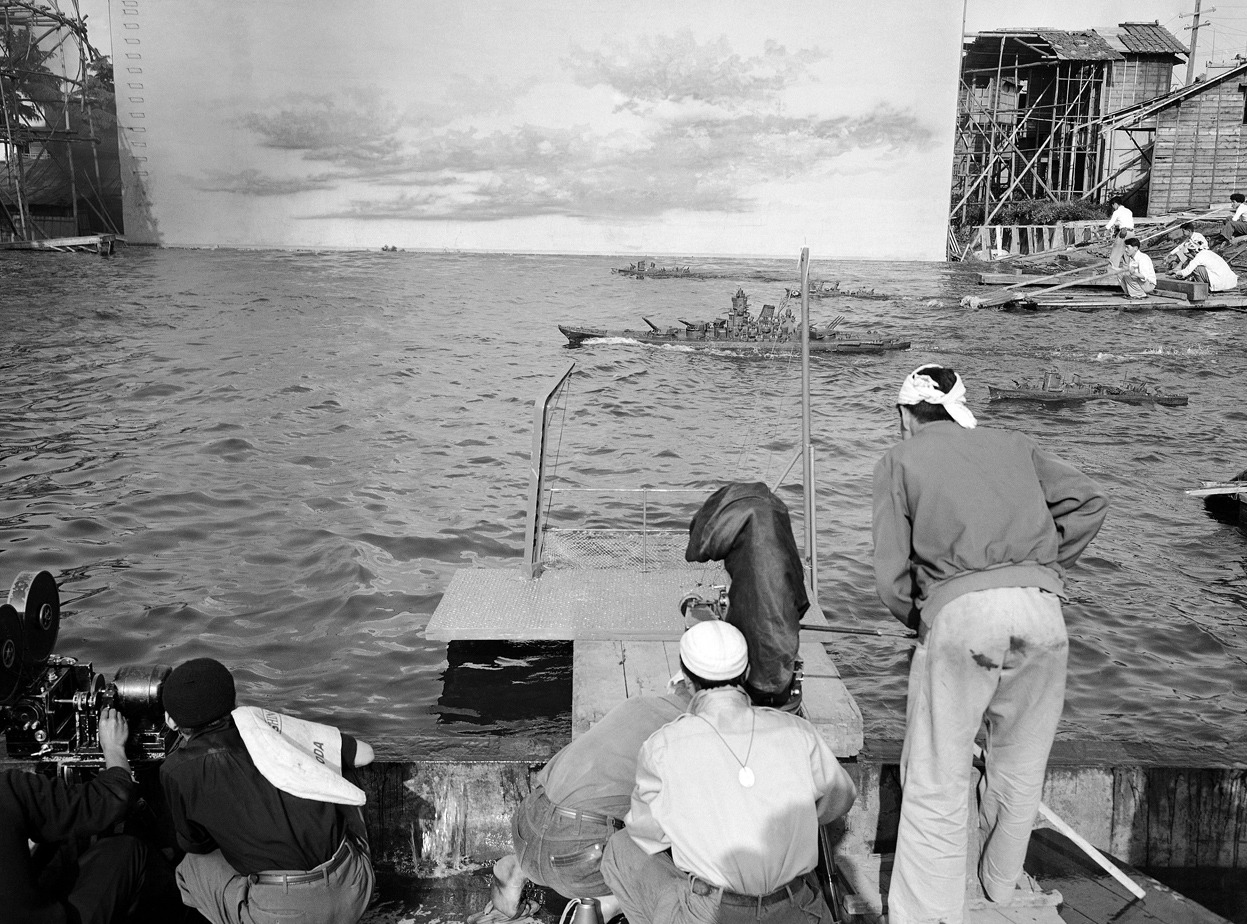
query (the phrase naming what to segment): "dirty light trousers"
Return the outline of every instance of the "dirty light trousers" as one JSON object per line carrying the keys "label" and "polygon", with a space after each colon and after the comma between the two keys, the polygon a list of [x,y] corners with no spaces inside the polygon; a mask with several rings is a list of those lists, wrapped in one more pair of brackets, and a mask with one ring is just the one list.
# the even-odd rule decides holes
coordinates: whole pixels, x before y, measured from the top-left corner
{"label": "dirty light trousers", "polygon": [[986,784],[980,787],[979,822],[983,851],[977,867],[986,895],[994,901],[1009,901],[1019,876],[1040,799],[1048,755],[1063,706],[1068,642],[1058,596],[1035,588],[1000,588],[968,593],[951,601],[935,617],[915,651],[909,678],[906,733],[901,760],[903,795],[896,854],[888,897],[889,924],[961,924],[966,890],[968,798],[976,733],[985,725]]}

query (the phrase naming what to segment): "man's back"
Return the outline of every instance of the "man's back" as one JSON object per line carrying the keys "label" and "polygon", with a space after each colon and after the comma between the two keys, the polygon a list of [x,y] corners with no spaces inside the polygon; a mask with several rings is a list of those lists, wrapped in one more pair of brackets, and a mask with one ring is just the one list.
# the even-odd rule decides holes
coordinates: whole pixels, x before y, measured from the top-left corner
{"label": "man's back", "polygon": [[[1096,488],[1081,472],[1042,450],[1029,437],[1010,431],[980,427],[967,430],[950,421],[935,421],[910,438],[892,447],[876,465],[874,507],[875,557],[880,596],[896,616],[909,609],[910,565],[923,603],[938,586],[956,577],[1014,565],[1028,565],[1031,569],[1018,586],[1041,586],[1061,592],[1061,567],[1077,557],[1103,520],[1101,504],[1082,510]],[[1053,520],[1062,520],[1061,534]]]}
{"label": "man's back", "polygon": [[687,705],[687,696],[673,693],[662,697],[635,697],[618,704],[589,729],[557,753],[536,777],[552,802],[565,808],[585,810],[621,818],[627,813],[634,785],[637,755],[643,743],[654,731],[683,714]]}
{"label": "man's back", "polygon": [[636,842],[650,853],[670,846],[676,866],[712,884],[745,894],[766,894],[815,867],[817,860],[817,828],[820,803],[842,773],[834,756],[808,722],[777,710],[750,706],[746,694],[737,688],[702,691],[694,700],[688,713],[659,730],[645,743],[638,761],[637,786],[626,828]]}
{"label": "man's back", "polygon": [[161,769],[161,778],[181,847],[193,853],[206,853],[217,848],[238,873],[250,874],[267,870],[311,870],[334,855],[346,831],[345,815],[336,805],[299,798],[278,790],[257,771],[231,718],[193,734],[168,756]]}

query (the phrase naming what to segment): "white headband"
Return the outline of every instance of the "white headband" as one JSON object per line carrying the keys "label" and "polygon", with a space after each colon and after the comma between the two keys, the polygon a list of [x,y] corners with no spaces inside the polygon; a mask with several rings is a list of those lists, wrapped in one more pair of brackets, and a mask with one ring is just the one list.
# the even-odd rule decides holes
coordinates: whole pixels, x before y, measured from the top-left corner
{"label": "white headband", "polygon": [[955,422],[965,429],[973,429],[977,423],[975,417],[965,404],[966,390],[960,376],[955,374],[956,378],[953,388],[947,393],[940,390],[936,382],[929,376],[921,373],[921,367],[909,375],[901,385],[897,400],[899,405],[910,406],[923,402],[943,406]]}

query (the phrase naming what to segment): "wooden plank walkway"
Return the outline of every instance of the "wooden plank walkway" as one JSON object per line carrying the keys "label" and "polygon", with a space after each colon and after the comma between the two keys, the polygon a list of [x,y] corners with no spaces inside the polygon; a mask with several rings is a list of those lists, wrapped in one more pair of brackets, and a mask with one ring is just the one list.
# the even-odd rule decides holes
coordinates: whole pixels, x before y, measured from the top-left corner
{"label": "wooden plank walkway", "polygon": [[[657,641],[615,640],[576,640],[573,652],[573,694],[572,717],[574,736],[586,730],[615,705],[627,698],[642,695],[661,695],[666,692],[668,681],[679,669],[678,640]],[[799,654],[803,664],[803,714],[819,731],[838,758],[845,759],[855,757],[863,747],[863,723],[860,710],[845,686],[822,640],[822,633],[802,633]],[[812,605],[803,618],[804,625],[826,626],[827,622],[819,607]]]}

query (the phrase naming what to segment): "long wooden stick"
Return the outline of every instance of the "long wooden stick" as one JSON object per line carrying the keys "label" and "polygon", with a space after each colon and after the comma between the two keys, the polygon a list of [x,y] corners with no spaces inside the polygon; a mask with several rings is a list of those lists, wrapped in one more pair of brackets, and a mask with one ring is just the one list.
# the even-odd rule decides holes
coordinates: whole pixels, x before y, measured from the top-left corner
{"label": "long wooden stick", "polygon": [[[980,299],[975,296],[968,296],[963,300],[963,304],[968,307],[975,308],[996,307],[1021,297],[1017,292],[1005,292],[1001,294]],[[1121,270],[1102,271],[1090,276],[1082,277],[1047,288],[1035,295],[1042,295],[1068,288],[1120,275]]]}
{"label": "long wooden stick", "polygon": [[1121,871],[1098,850],[1049,809],[1045,804],[1039,803],[1039,814],[1085,853],[1098,865],[1137,898],[1144,898],[1146,894],[1145,890]]}
{"label": "long wooden stick", "polygon": [[1231,494],[1242,494],[1247,495],[1247,481],[1237,481],[1235,482],[1207,484],[1200,488],[1185,490],[1184,494],[1195,496],[1207,496]]}
{"label": "long wooden stick", "polygon": [[[1126,875],[1101,852],[1080,835],[1041,801],[1038,808],[1039,815],[1084,852],[1090,859],[1107,872],[1118,882],[1137,898],[1144,898],[1146,894],[1145,890]],[[981,748],[976,742],[974,748],[976,757],[985,757]]]}
{"label": "long wooden stick", "polygon": [[1008,291],[1032,285],[1037,285],[1079,273],[1094,272],[1100,268],[1100,264],[1085,264],[1062,272],[1036,278],[1027,278],[1022,281],[1007,286],[1000,291]]}
{"label": "long wooden stick", "polygon": [[911,641],[917,638],[916,633],[889,632],[877,629],[835,626],[810,625],[802,624],[799,628],[804,631],[835,633],[861,635],[902,639]]}

